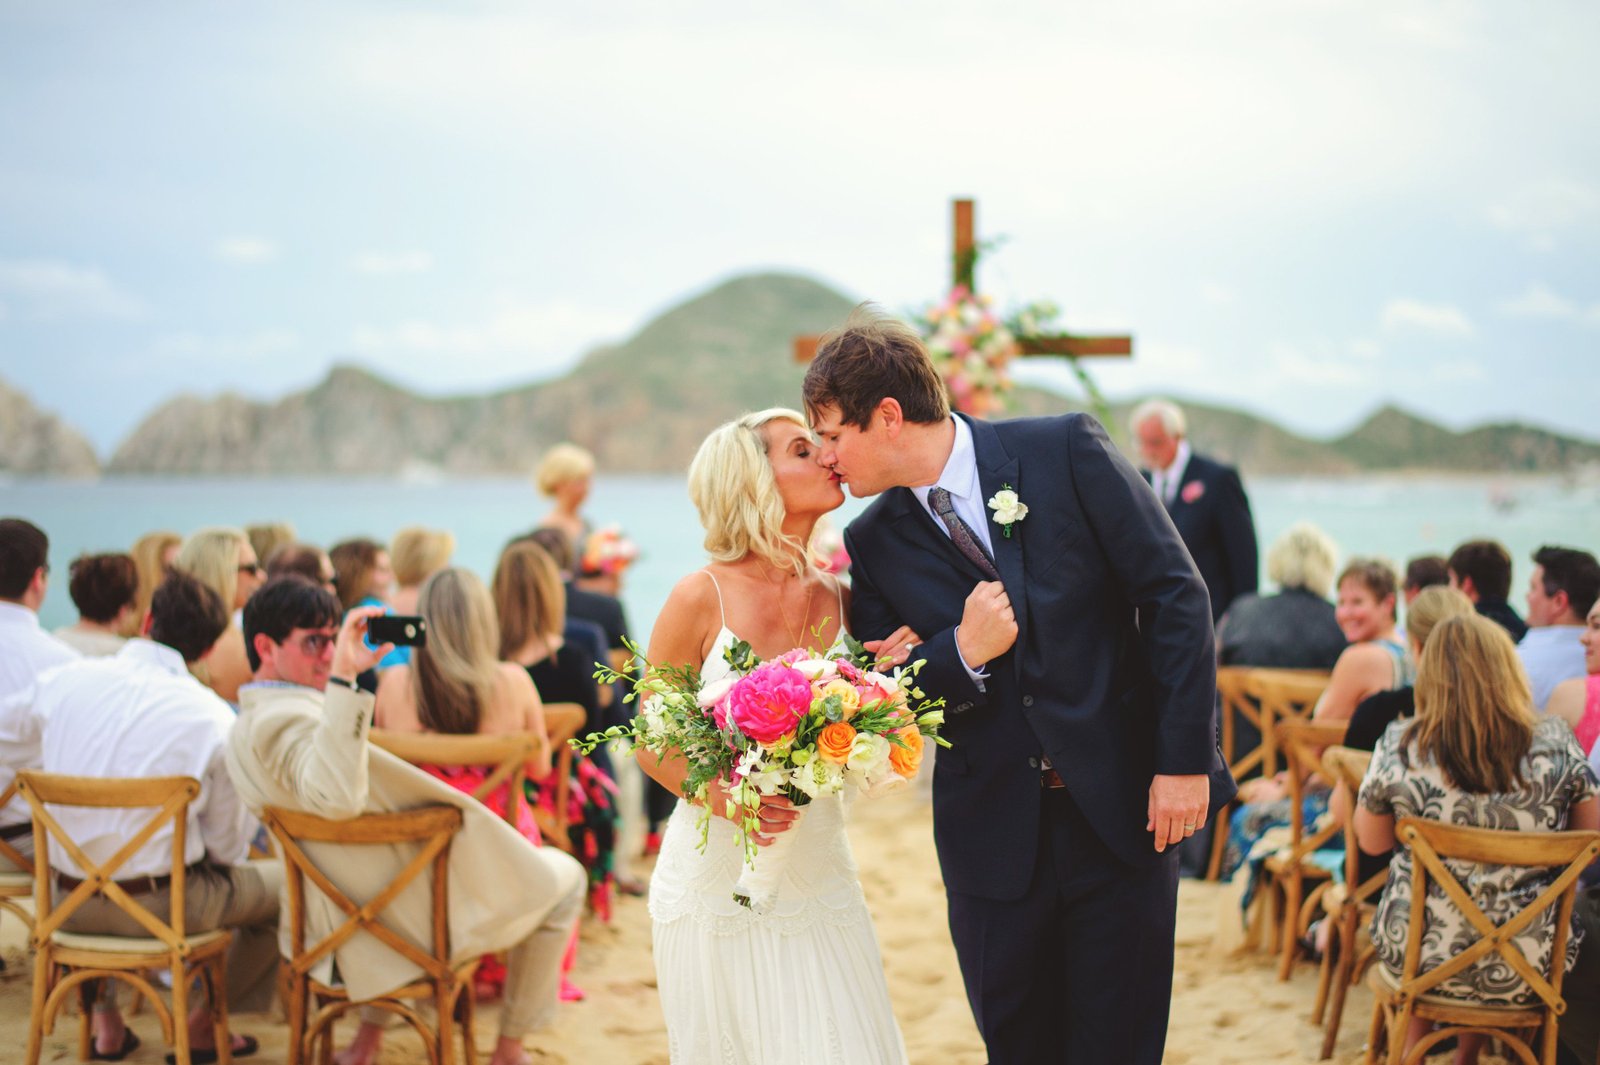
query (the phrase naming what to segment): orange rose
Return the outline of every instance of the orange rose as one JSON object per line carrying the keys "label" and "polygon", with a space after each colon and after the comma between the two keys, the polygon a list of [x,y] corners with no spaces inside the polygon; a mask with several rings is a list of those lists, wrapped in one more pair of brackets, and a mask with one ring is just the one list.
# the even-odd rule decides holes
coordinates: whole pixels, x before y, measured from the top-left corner
{"label": "orange rose", "polygon": [[923,736],[917,728],[910,727],[897,730],[896,734],[907,745],[903,747],[891,742],[889,757],[891,765],[902,777],[909,779],[916,776],[923,756],[924,744]]}
{"label": "orange rose", "polygon": [[819,756],[828,762],[838,765],[844,764],[851,751],[856,734],[855,728],[846,722],[842,721],[827,725],[819,734],[817,741],[817,751]]}

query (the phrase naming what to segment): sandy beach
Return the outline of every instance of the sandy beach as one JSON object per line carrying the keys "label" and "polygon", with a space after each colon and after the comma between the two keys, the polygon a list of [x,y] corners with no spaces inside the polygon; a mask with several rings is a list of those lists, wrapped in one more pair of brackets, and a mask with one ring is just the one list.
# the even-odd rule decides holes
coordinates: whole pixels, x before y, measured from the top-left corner
{"label": "sandy beach", "polygon": [[[945,922],[943,893],[931,842],[931,810],[925,798],[910,790],[854,806],[850,833],[882,945],[892,997],[912,1063],[979,1065],[986,1060],[969,1013]],[[1273,964],[1262,954],[1219,958],[1211,943],[1219,888],[1212,884],[1185,882],[1180,893],[1174,1002],[1166,1061],[1174,1065],[1316,1062],[1322,1033],[1308,1021],[1317,978],[1314,966],[1301,965],[1290,982],[1278,983]],[[575,982],[587,991],[587,1001],[563,1006],[554,1026],[527,1040],[534,1061],[551,1065],[668,1065],[664,1029],[654,986],[648,913],[642,899],[621,899],[609,926],[586,918]],[[6,966],[0,984],[0,1061],[20,1061],[26,1038],[30,964],[19,923],[8,914],[1,923]],[[1341,1065],[1359,1062],[1370,1015],[1371,995],[1359,987],[1351,995],[1334,1061]],[[245,1014],[236,1016],[234,1028],[262,1040],[261,1062],[284,1061],[285,1029],[279,1016]],[[66,1018],[46,1041],[45,1062],[76,1061],[76,1018]],[[145,1044],[127,1061],[162,1062],[158,1027],[147,1010],[131,1023]],[[380,1060],[396,1065],[427,1060],[410,1032],[394,1030]],[[479,1042],[487,1051],[496,1027],[496,1006],[484,1007]]]}

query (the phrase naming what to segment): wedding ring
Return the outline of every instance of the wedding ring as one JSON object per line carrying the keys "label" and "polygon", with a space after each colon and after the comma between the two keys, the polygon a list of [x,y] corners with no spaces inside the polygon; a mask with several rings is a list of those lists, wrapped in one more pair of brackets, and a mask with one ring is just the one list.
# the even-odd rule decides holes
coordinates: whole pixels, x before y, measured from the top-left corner
{"label": "wedding ring", "polygon": [[1185,823],[1183,826],[1186,831],[1191,832],[1195,831],[1197,825],[1194,823]]}

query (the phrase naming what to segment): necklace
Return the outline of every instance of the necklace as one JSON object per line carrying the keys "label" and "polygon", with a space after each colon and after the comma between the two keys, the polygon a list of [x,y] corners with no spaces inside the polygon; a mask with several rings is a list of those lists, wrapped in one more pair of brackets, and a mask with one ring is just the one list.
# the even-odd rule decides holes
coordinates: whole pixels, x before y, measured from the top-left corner
{"label": "necklace", "polygon": [[791,648],[799,648],[803,646],[801,635],[805,630],[805,623],[809,620],[815,588],[814,584],[808,588],[799,633],[792,626],[783,601],[783,590],[781,585],[776,582],[766,568],[762,567],[760,571],[770,586],[774,588],[780,614],[786,630],[792,641]]}

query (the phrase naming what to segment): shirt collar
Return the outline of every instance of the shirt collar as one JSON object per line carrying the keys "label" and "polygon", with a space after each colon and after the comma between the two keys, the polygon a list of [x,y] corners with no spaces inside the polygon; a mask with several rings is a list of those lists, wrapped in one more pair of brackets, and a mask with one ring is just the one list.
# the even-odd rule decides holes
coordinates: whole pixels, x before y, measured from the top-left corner
{"label": "shirt collar", "polygon": [[928,506],[928,496],[932,488],[936,486],[945,488],[953,497],[964,500],[976,498],[981,495],[972,429],[964,419],[952,416],[955,429],[955,435],[951,452],[935,485],[921,486],[911,489],[924,506]]}
{"label": "shirt collar", "polygon": [[241,685],[239,690],[243,692],[249,690],[268,690],[297,689],[323,694],[319,690],[306,686],[283,680],[263,679],[265,680],[254,680]]}
{"label": "shirt collar", "polygon": [[37,614],[32,610],[18,603],[7,601],[0,601],[0,623],[39,630],[41,628]]}
{"label": "shirt collar", "polygon": [[1187,438],[1180,438],[1172,463],[1162,473],[1164,477],[1174,481],[1181,479],[1191,458],[1192,450]]}
{"label": "shirt collar", "polygon": [[181,654],[173,648],[148,639],[136,637],[129,639],[119,652],[117,657],[157,668],[174,675],[189,676],[189,672]]}

